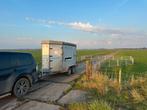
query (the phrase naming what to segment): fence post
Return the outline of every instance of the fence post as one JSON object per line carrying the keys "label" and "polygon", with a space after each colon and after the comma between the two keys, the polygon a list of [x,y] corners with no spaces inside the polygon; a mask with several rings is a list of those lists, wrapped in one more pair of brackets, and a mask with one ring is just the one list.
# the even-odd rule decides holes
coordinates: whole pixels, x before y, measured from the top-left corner
{"label": "fence post", "polygon": [[92,76],[92,70],[93,72],[92,68],[93,70],[92,65],[92,61],[88,59],[87,61],[86,59],[86,74],[87,80],[91,80],[90,79]]}
{"label": "fence post", "polygon": [[134,64],[134,58],[132,58],[132,64]]}
{"label": "fence post", "polygon": [[114,60],[114,56],[113,55],[112,60]]}
{"label": "fence post", "polygon": [[127,67],[128,64],[127,59],[125,59],[125,64]]}
{"label": "fence post", "polygon": [[134,59],[131,55],[130,58],[131,62],[132,60],[132,64],[134,64]]}
{"label": "fence post", "polygon": [[109,68],[111,66],[110,63],[110,59],[109,62]]}
{"label": "fence post", "polygon": [[118,81],[120,85],[121,83],[121,74],[122,72],[120,68],[119,70],[119,76]]}
{"label": "fence post", "polygon": [[90,60],[90,75],[89,75],[91,79],[93,71],[94,68],[93,67],[92,60]]}
{"label": "fence post", "polygon": [[119,66],[119,60],[117,58],[117,66]]}
{"label": "fence post", "polygon": [[86,77],[88,81],[89,68],[88,65],[89,67],[89,62],[90,61],[86,60]]}
{"label": "fence post", "polygon": [[97,72],[100,70],[101,65],[100,61],[97,61],[96,66],[94,71]]}

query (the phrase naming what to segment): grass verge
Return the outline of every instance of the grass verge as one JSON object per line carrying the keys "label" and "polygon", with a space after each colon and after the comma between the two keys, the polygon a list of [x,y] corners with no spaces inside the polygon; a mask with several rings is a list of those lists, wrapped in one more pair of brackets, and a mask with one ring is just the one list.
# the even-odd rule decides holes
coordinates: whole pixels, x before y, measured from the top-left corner
{"label": "grass verge", "polygon": [[[69,105],[69,110],[75,110],[71,108],[73,107],[76,110],[112,110],[112,109],[116,110],[120,109],[131,110],[146,110],[147,106],[147,77],[139,77],[136,79],[131,79],[126,82],[127,83],[121,83],[121,84],[116,80],[118,79],[110,79],[107,75],[100,73],[94,73],[92,78],[90,79],[92,80],[87,80],[85,75],[82,76],[80,80],[76,83],[74,88],[84,90],[89,92],[90,99],[89,99],[87,103],[84,103]],[[102,107],[103,106],[105,107]],[[87,108],[84,108],[85,107]],[[90,107],[92,108],[89,108]]]}

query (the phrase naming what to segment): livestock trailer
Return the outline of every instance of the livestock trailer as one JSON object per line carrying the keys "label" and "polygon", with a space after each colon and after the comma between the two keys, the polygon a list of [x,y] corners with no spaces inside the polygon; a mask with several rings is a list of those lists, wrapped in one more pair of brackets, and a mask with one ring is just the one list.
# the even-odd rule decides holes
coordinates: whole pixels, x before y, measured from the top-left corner
{"label": "livestock trailer", "polygon": [[48,75],[52,74],[59,73],[67,72],[69,74],[74,73],[76,64],[76,45],[71,43],[59,41],[50,41],[46,40],[41,42],[42,50],[42,73],[44,74],[48,74]]}

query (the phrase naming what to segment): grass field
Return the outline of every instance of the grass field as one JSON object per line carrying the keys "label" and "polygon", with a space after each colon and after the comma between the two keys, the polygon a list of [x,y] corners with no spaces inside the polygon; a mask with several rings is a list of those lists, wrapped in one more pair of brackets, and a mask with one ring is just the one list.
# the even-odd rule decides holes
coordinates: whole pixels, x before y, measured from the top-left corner
{"label": "grass field", "polygon": [[[110,67],[108,66],[110,62],[111,65],[113,65],[114,63],[116,64],[116,60],[110,60],[109,60],[105,62],[101,65],[101,71],[104,73],[106,73],[110,75],[114,75],[117,69],[120,68],[122,71],[122,79],[126,79],[126,80],[132,76],[132,75],[137,76],[145,76],[143,75],[147,74],[147,50],[143,50],[139,49],[141,50],[119,50],[115,56],[116,59],[118,58],[120,59],[122,57],[132,56],[134,59],[134,64],[128,65],[122,65],[118,67],[115,65],[115,66],[110,66]],[[122,63],[124,63],[123,61]]]}
{"label": "grass field", "polygon": [[[133,56],[135,61],[135,64],[134,65],[130,65],[126,67],[121,67],[123,68],[123,72],[125,73],[129,73],[130,75],[130,73],[134,74],[132,73],[136,74],[134,73],[138,74],[147,72],[147,50],[141,50],[137,49],[139,50],[117,50],[118,51],[116,55],[115,56],[115,57],[128,56]],[[80,61],[80,57],[86,55],[102,55],[109,54],[116,51],[116,50],[77,50],[77,61]],[[32,54],[35,59],[37,63],[37,64],[41,65],[41,50],[39,49],[33,49],[35,50],[31,49],[33,50],[18,50],[16,51],[23,52],[27,52]]]}
{"label": "grass field", "polygon": [[115,50],[77,50],[77,60],[79,61],[81,56],[88,55],[96,56],[97,55],[104,55],[109,54],[113,52],[115,52]]}
{"label": "grass field", "polygon": [[133,56],[135,61],[135,64],[125,68],[126,70],[125,71],[129,73],[132,72],[136,72],[140,73],[145,72],[147,71],[147,50],[120,50],[116,55],[117,57],[126,56]]}
{"label": "grass field", "polygon": [[[146,75],[147,69],[147,50],[140,50],[142,49],[138,50],[140,49],[136,50],[135,49],[133,50],[128,50],[122,49],[124,50],[117,50],[118,51],[116,55],[115,56],[115,57],[128,56],[133,56],[135,61],[135,64],[133,65],[128,65],[127,67],[125,66],[122,67],[122,72],[126,74],[143,74],[145,73]],[[80,57],[86,55],[102,55],[109,54],[116,51],[116,50],[77,50],[77,61],[80,61]],[[23,52],[27,52],[32,54],[36,61],[39,66],[41,66],[41,50],[39,49],[33,49],[35,50],[31,49],[33,50],[18,50],[16,51]]]}
{"label": "grass field", "polygon": [[[92,56],[99,55],[103,55],[112,53],[112,52],[116,50],[77,50],[77,61],[79,62],[80,61],[80,57],[86,55],[94,55]],[[14,51],[20,52],[24,52],[31,53],[35,59],[37,63],[39,66],[40,68],[41,64],[41,50],[39,49],[33,49],[31,50],[16,50]]]}
{"label": "grass field", "polygon": [[[78,103],[72,104],[68,106],[69,110],[147,110],[147,63],[147,59],[146,54],[147,56],[147,50],[119,50],[115,56],[116,57],[118,58],[122,56],[133,56],[135,60],[135,61],[134,65],[122,66],[118,67],[123,69],[121,76],[121,81],[117,80],[120,78],[116,77],[108,77],[109,73],[107,74],[103,73],[103,71],[99,72],[93,72],[92,76],[90,80],[87,80],[87,77],[85,73],[76,83],[74,87],[74,89],[78,89],[83,90],[88,92],[88,97],[90,97],[90,99],[88,99],[89,103]],[[129,74],[127,75],[132,76],[134,77],[126,78],[124,81],[124,74]],[[114,69],[114,67],[110,68],[108,69]],[[105,67],[105,63],[104,61],[104,65]]]}

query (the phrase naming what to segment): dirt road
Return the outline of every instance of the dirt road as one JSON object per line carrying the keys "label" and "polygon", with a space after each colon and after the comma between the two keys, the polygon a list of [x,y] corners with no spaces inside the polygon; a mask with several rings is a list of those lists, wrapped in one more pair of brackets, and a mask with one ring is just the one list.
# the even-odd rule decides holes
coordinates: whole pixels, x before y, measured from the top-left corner
{"label": "dirt road", "polygon": [[[71,75],[72,76],[68,76],[64,74],[58,74],[50,76],[44,80],[42,80],[37,83],[31,88],[29,93],[25,96],[23,100],[21,101],[17,99],[13,96],[8,96],[1,99],[0,100],[0,110],[27,110],[37,110],[35,109],[41,110],[39,109],[48,110],[57,110],[61,107],[58,105],[54,105],[53,103],[57,102],[65,93],[66,91],[72,87],[72,81],[73,81],[81,76],[80,75],[83,73],[84,67],[85,69],[84,63],[81,63],[77,65],[76,69],[76,73]],[[39,108],[42,107],[44,108]],[[34,106],[35,105],[37,106]]]}

